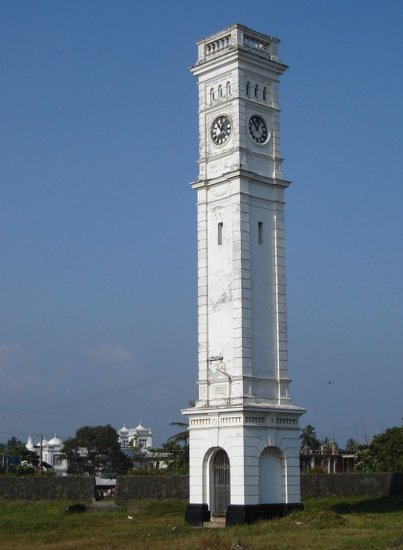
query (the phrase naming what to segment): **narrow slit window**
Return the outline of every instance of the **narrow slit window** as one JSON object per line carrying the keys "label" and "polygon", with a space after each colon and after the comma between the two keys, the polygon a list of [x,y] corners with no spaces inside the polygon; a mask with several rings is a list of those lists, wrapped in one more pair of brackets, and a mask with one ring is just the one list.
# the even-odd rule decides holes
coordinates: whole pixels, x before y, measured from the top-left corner
{"label": "narrow slit window", "polygon": [[231,95],[231,83],[228,81],[226,84],[226,95],[229,96]]}
{"label": "narrow slit window", "polygon": [[251,82],[247,81],[246,86],[246,95],[249,96],[250,83]]}
{"label": "narrow slit window", "polygon": [[259,97],[258,96],[258,86],[256,83],[255,88],[255,98]]}
{"label": "narrow slit window", "polygon": [[214,95],[214,88],[211,88],[210,91],[210,103],[212,104],[215,98]]}
{"label": "narrow slit window", "polygon": [[220,99],[223,97],[222,85],[219,85],[218,90],[218,95]]}
{"label": "narrow slit window", "polygon": [[219,222],[221,223],[218,223],[218,245],[222,245],[223,229],[223,222]]}
{"label": "narrow slit window", "polygon": [[268,88],[264,87],[263,92],[263,100],[266,101],[267,93],[267,89]]}
{"label": "narrow slit window", "polygon": [[263,222],[258,222],[258,242],[259,244],[263,244]]}

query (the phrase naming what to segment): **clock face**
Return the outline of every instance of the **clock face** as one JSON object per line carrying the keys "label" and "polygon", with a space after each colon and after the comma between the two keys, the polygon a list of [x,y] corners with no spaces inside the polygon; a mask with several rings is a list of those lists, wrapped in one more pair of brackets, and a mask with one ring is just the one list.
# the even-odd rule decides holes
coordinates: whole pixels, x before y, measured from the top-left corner
{"label": "clock face", "polygon": [[227,116],[221,115],[214,120],[211,129],[211,137],[213,141],[216,145],[221,145],[225,143],[229,139],[231,132],[231,121]]}
{"label": "clock face", "polygon": [[255,142],[259,144],[263,144],[267,140],[268,136],[268,132],[266,124],[262,117],[256,115],[252,115],[249,120],[249,131],[252,138]]}

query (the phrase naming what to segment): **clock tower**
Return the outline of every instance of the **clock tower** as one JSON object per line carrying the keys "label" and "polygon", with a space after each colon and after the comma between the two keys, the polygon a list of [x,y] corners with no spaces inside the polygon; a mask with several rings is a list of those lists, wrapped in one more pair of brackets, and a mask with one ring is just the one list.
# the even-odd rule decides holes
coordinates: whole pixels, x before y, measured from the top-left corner
{"label": "clock tower", "polygon": [[289,392],[290,380],[288,374],[285,269],[284,190],[290,185],[281,172],[279,109],[279,78],[287,68],[278,58],[278,39],[261,34],[237,24],[198,42],[198,60],[190,70],[198,78],[199,100],[199,175],[192,185],[197,194],[198,228],[198,399],[193,407],[182,411],[189,419],[190,449],[190,499],[186,512],[187,522],[201,524],[212,516],[225,516],[227,525],[254,521],[300,508],[299,445],[299,417],[305,410],[293,405]]}

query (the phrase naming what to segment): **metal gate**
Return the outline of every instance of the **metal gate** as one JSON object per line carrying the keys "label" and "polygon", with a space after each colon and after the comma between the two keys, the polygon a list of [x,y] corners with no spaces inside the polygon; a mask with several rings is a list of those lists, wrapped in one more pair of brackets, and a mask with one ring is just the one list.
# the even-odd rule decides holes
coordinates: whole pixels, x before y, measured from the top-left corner
{"label": "metal gate", "polygon": [[225,516],[227,506],[230,504],[230,466],[227,453],[223,450],[220,450],[215,453],[213,464],[214,499],[214,504],[213,515],[218,516]]}

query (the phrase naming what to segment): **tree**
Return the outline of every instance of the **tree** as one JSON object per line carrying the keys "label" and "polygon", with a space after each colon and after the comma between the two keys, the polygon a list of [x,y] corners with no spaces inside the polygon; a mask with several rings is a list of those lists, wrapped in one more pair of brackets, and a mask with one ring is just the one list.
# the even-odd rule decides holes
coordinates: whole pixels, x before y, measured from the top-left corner
{"label": "tree", "polygon": [[170,425],[178,426],[182,429],[177,433],[168,438],[167,442],[164,446],[164,451],[170,453],[170,459],[168,463],[167,472],[175,474],[189,474],[189,437],[188,424],[185,422],[172,422]]}
{"label": "tree", "polygon": [[309,450],[319,449],[320,443],[316,436],[316,432],[314,427],[310,424],[301,430],[300,439],[300,445],[301,449],[311,449]]}
{"label": "tree", "polygon": [[116,430],[110,425],[103,426],[85,426],[78,429],[74,438],[71,438],[65,441],[62,451],[68,461],[68,473],[74,474],[81,473],[92,475],[97,475],[112,478],[119,474],[125,474],[128,469],[132,467],[132,462],[121,450]]}
{"label": "tree", "polygon": [[374,436],[370,444],[364,446],[360,446],[357,459],[356,470],[367,472],[403,472],[403,427],[394,427],[388,429],[381,434]]}
{"label": "tree", "polygon": [[178,433],[173,435],[168,438],[168,441],[175,441],[184,445],[188,445],[189,441],[189,437],[188,424],[185,422],[171,422],[170,425],[173,426],[177,426],[181,428],[182,428]]}
{"label": "tree", "polygon": [[167,464],[166,473],[176,475],[183,475],[188,474],[189,470],[189,446],[182,446],[175,441],[168,441],[163,444],[162,452],[168,455],[165,461]]}
{"label": "tree", "polygon": [[0,459],[1,469],[1,473],[6,472],[18,474],[30,474],[35,473],[35,469],[39,462],[39,458],[36,453],[28,450],[23,442],[13,436],[8,440],[7,444],[1,444],[0,449],[0,456],[5,458]]}
{"label": "tree", "polygon": [[34,466],[38,465],[39,461],[39,458],[36,453],[31,451],[27,449],[24,443],[15,437],[13,435],[8,441],[5,447],[4,454],[8,456],[19,457],[21,462],[27,462],[29,465]]}
{"label": "tree", "polygon": [[185,422],[173,422],[169,424],[182,428],[179,432],[169,437],[162,447],[159,451],[168,457],[164,460],[167,464],[166,473],[176,475],[188,474],[189,470],[189,439],[188,424]]}

